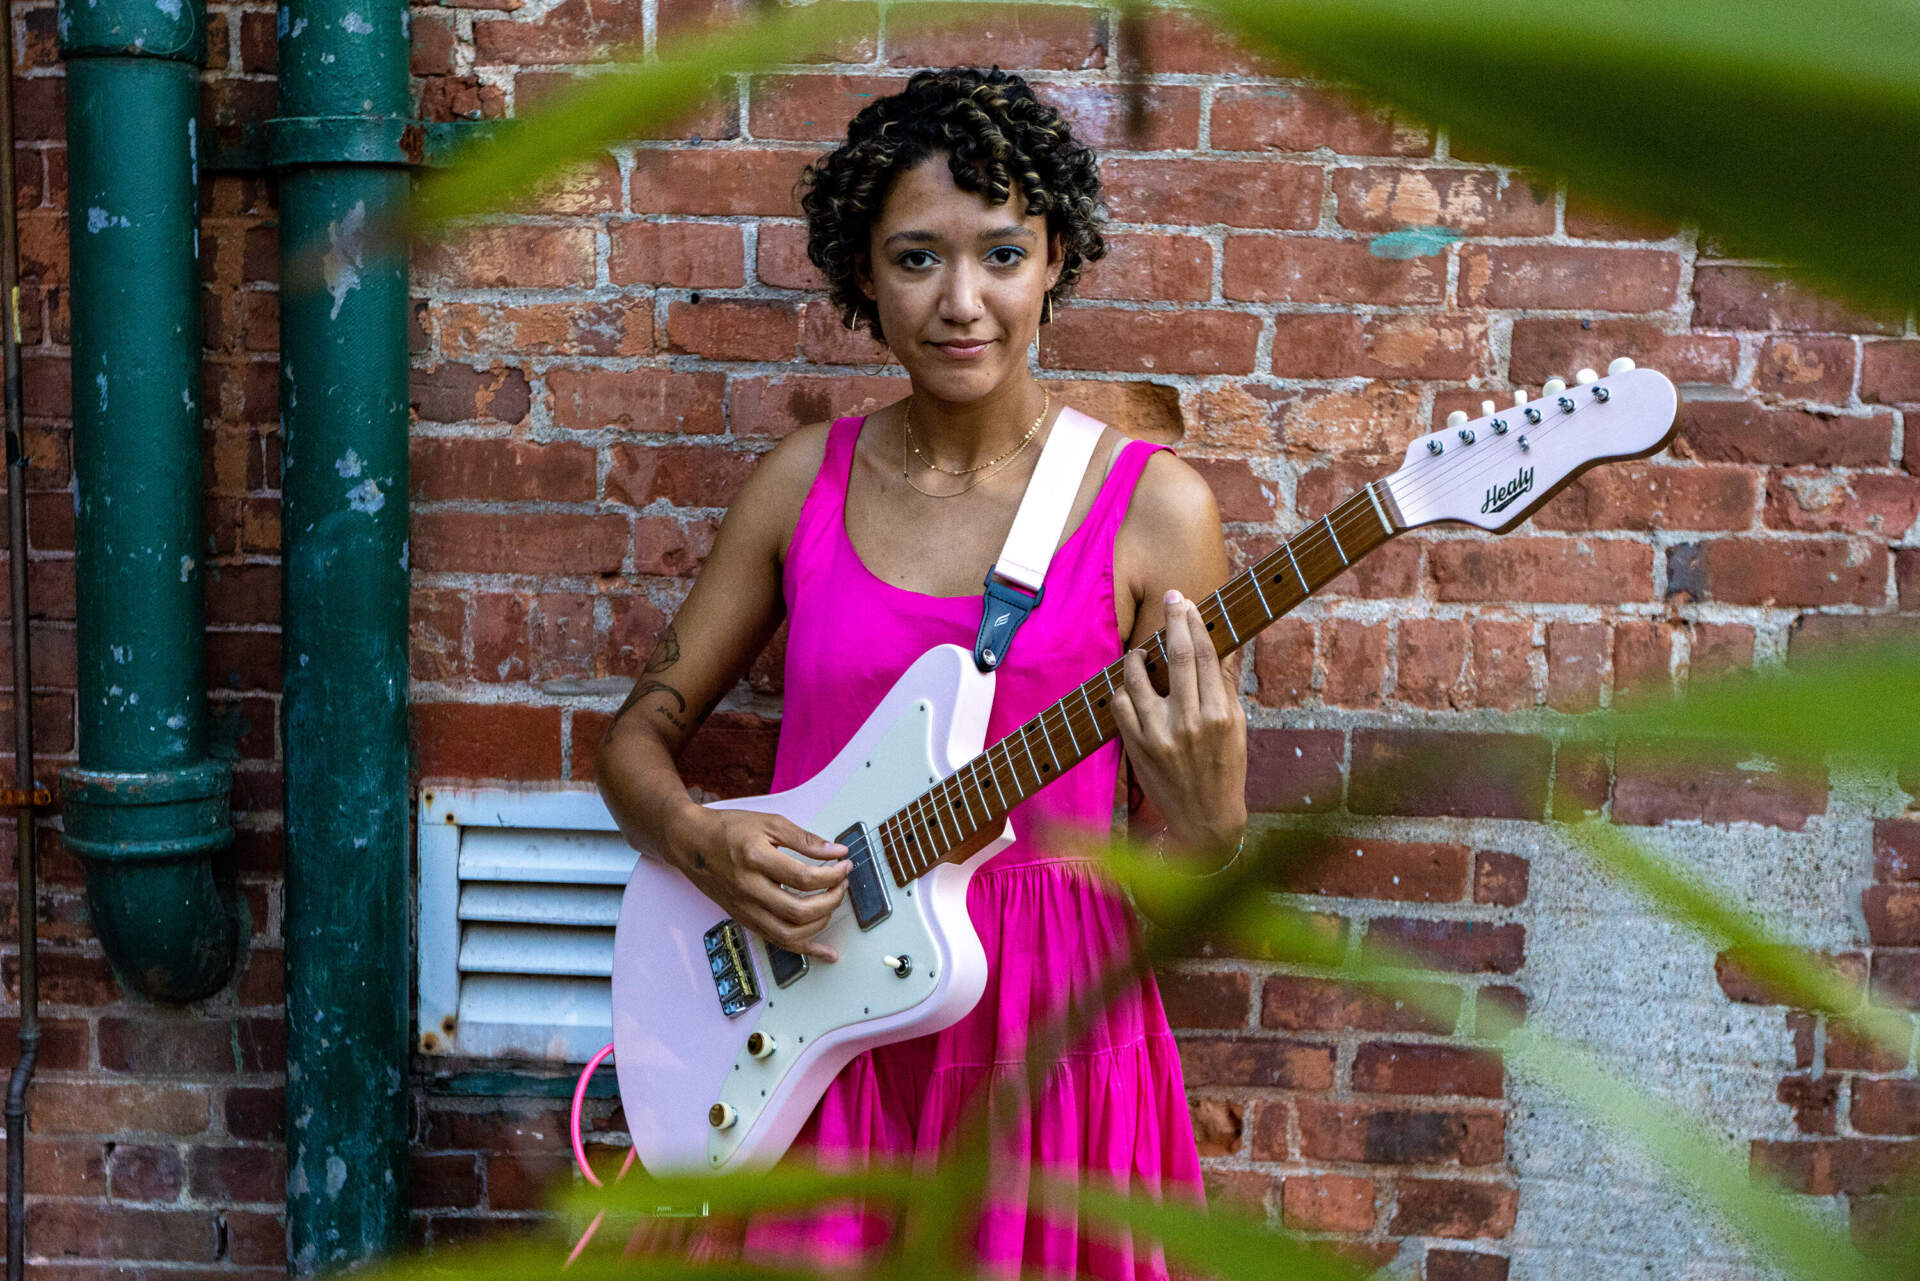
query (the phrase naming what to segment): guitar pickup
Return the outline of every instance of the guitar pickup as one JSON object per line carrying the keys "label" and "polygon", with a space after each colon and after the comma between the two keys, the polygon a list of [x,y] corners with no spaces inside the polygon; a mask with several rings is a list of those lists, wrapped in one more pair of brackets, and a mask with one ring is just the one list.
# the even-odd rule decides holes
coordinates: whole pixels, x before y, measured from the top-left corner
{"label": "guitar pickup", "polygon": [[859,927],[864,931],[869,930],[891,915],[890,897],[877,857],[878,846],[866,824],[856,824],[836,837],[836,842],[846,846],[852,867],[847,881],[849,901]]}
{"label": "guitar pickup", "polygon": [[766,947],[769,963],[776,986],[785,988],[808,971],[809,963],[807,956],[790,950],[768,941]]}
{"label": "guitar pickup", "polygon": [[760,991],[743,931],[733,919],[725,919],[702,935],[721,1009],[728,1017],[736,1016],[759,1001]]}

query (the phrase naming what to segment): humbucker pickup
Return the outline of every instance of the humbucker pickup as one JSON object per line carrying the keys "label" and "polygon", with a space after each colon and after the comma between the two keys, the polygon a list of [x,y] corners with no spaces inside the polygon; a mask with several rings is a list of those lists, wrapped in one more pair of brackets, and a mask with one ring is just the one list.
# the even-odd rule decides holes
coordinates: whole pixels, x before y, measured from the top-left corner
{"label": "humbucker pickup", "polygon": [[852,867],[847,880],[848,895],[857,923],[864,932],[891,916],[891,901],[879,863],[878,845],[866,823],[858,823],[836,836],[836,842],[846,846]]}
{"label": "humbucker pickup", "polygon": [[760,993],[745,935],[736,922],[729,918],[712,927],[703,937],[718,998],[723,1012],[730,1017],[740,1014],[760,1000]]}

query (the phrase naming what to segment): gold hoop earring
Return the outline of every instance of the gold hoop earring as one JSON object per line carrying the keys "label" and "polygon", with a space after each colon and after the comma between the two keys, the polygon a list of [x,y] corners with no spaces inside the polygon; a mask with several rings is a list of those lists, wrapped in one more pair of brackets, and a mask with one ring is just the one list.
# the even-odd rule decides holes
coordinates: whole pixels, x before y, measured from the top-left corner
{"label": "gold hoop earring", "polygon": [[845,328],[850,332],[854,330],[857,317],[857,313],[853,312],[849,312],[845,322]]}
{"label": "gold hoop earring", "polygon": [[1053,301],[1051,293],[1045,296],[1044,306],[1043,323],[1052,323],[1053,319]]}

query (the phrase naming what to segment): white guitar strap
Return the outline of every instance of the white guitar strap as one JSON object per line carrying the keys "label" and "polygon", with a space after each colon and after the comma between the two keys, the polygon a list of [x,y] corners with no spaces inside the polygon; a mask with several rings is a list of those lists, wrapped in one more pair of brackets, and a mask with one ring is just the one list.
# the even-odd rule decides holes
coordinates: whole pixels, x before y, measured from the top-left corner
{"label": "white guitar strap", "polygon": [[981,671],[990,671],[1004,662],[1015,632],[1042,599],[1044,578],[1104,424],[1070,407],[1063,407],[1055,422],[1019,506],[999,558],[986,575],[982,618],[974,649],[974,660]]}

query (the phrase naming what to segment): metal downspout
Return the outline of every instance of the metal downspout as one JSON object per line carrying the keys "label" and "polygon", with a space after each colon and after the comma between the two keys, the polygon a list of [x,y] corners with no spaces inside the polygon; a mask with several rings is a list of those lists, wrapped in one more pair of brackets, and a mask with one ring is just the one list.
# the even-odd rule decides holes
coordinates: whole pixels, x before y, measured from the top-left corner
{"label": "metal downspout", "polygon": [[154,999],[179,1002],[202,998],[224,987],[234,973],[247,933],[237,895],[215,877],[211,856],[230,844],[230,765],[208,756],[203,648],[201,409],[197,159],[194,117],[206,39],[202,0],[61,0],[57,25],[67,82],[77,603],[79,764],[61,774],[65,841],[85,863],[89,916],[121,983]]}
{"label": "metal downspout", "polygon": [[372,235],[403,211],[408,192],[409,18],[400,0],[284,0],[279,10],[279,113],[269,126],[269,161],[277,173],[281,237],[281,354],[284,727],[286,874],[288,1233],[291,1272],[298,1277],[334,1271],[405,1244],[408,1111],[410,931],[407,711],[408,273],[405,244]]}
{"label": "metal downspout", "polygon": [[[37,972],[37,868],[35,807],[48,799],[37,784],[33,743],[25,480],[27,461],[22,434],[17,219],[14,205],[0,206],[0,301],[4,301],[4,369],[7,502],[15,736],[15,843],[18,874],[16,904],[19,955],[18,1056],[11,1072],[5,1105],[8,1281],[23,1280],[26,1237],[26,1098],[35,1068],[39,1040]],[[12,77],[0,83],[0,137],[13,138]],[[14,190],[13,148],[0,148],[0,190]],[[13,66],[11,22],[0,26],[0,65]]]}

